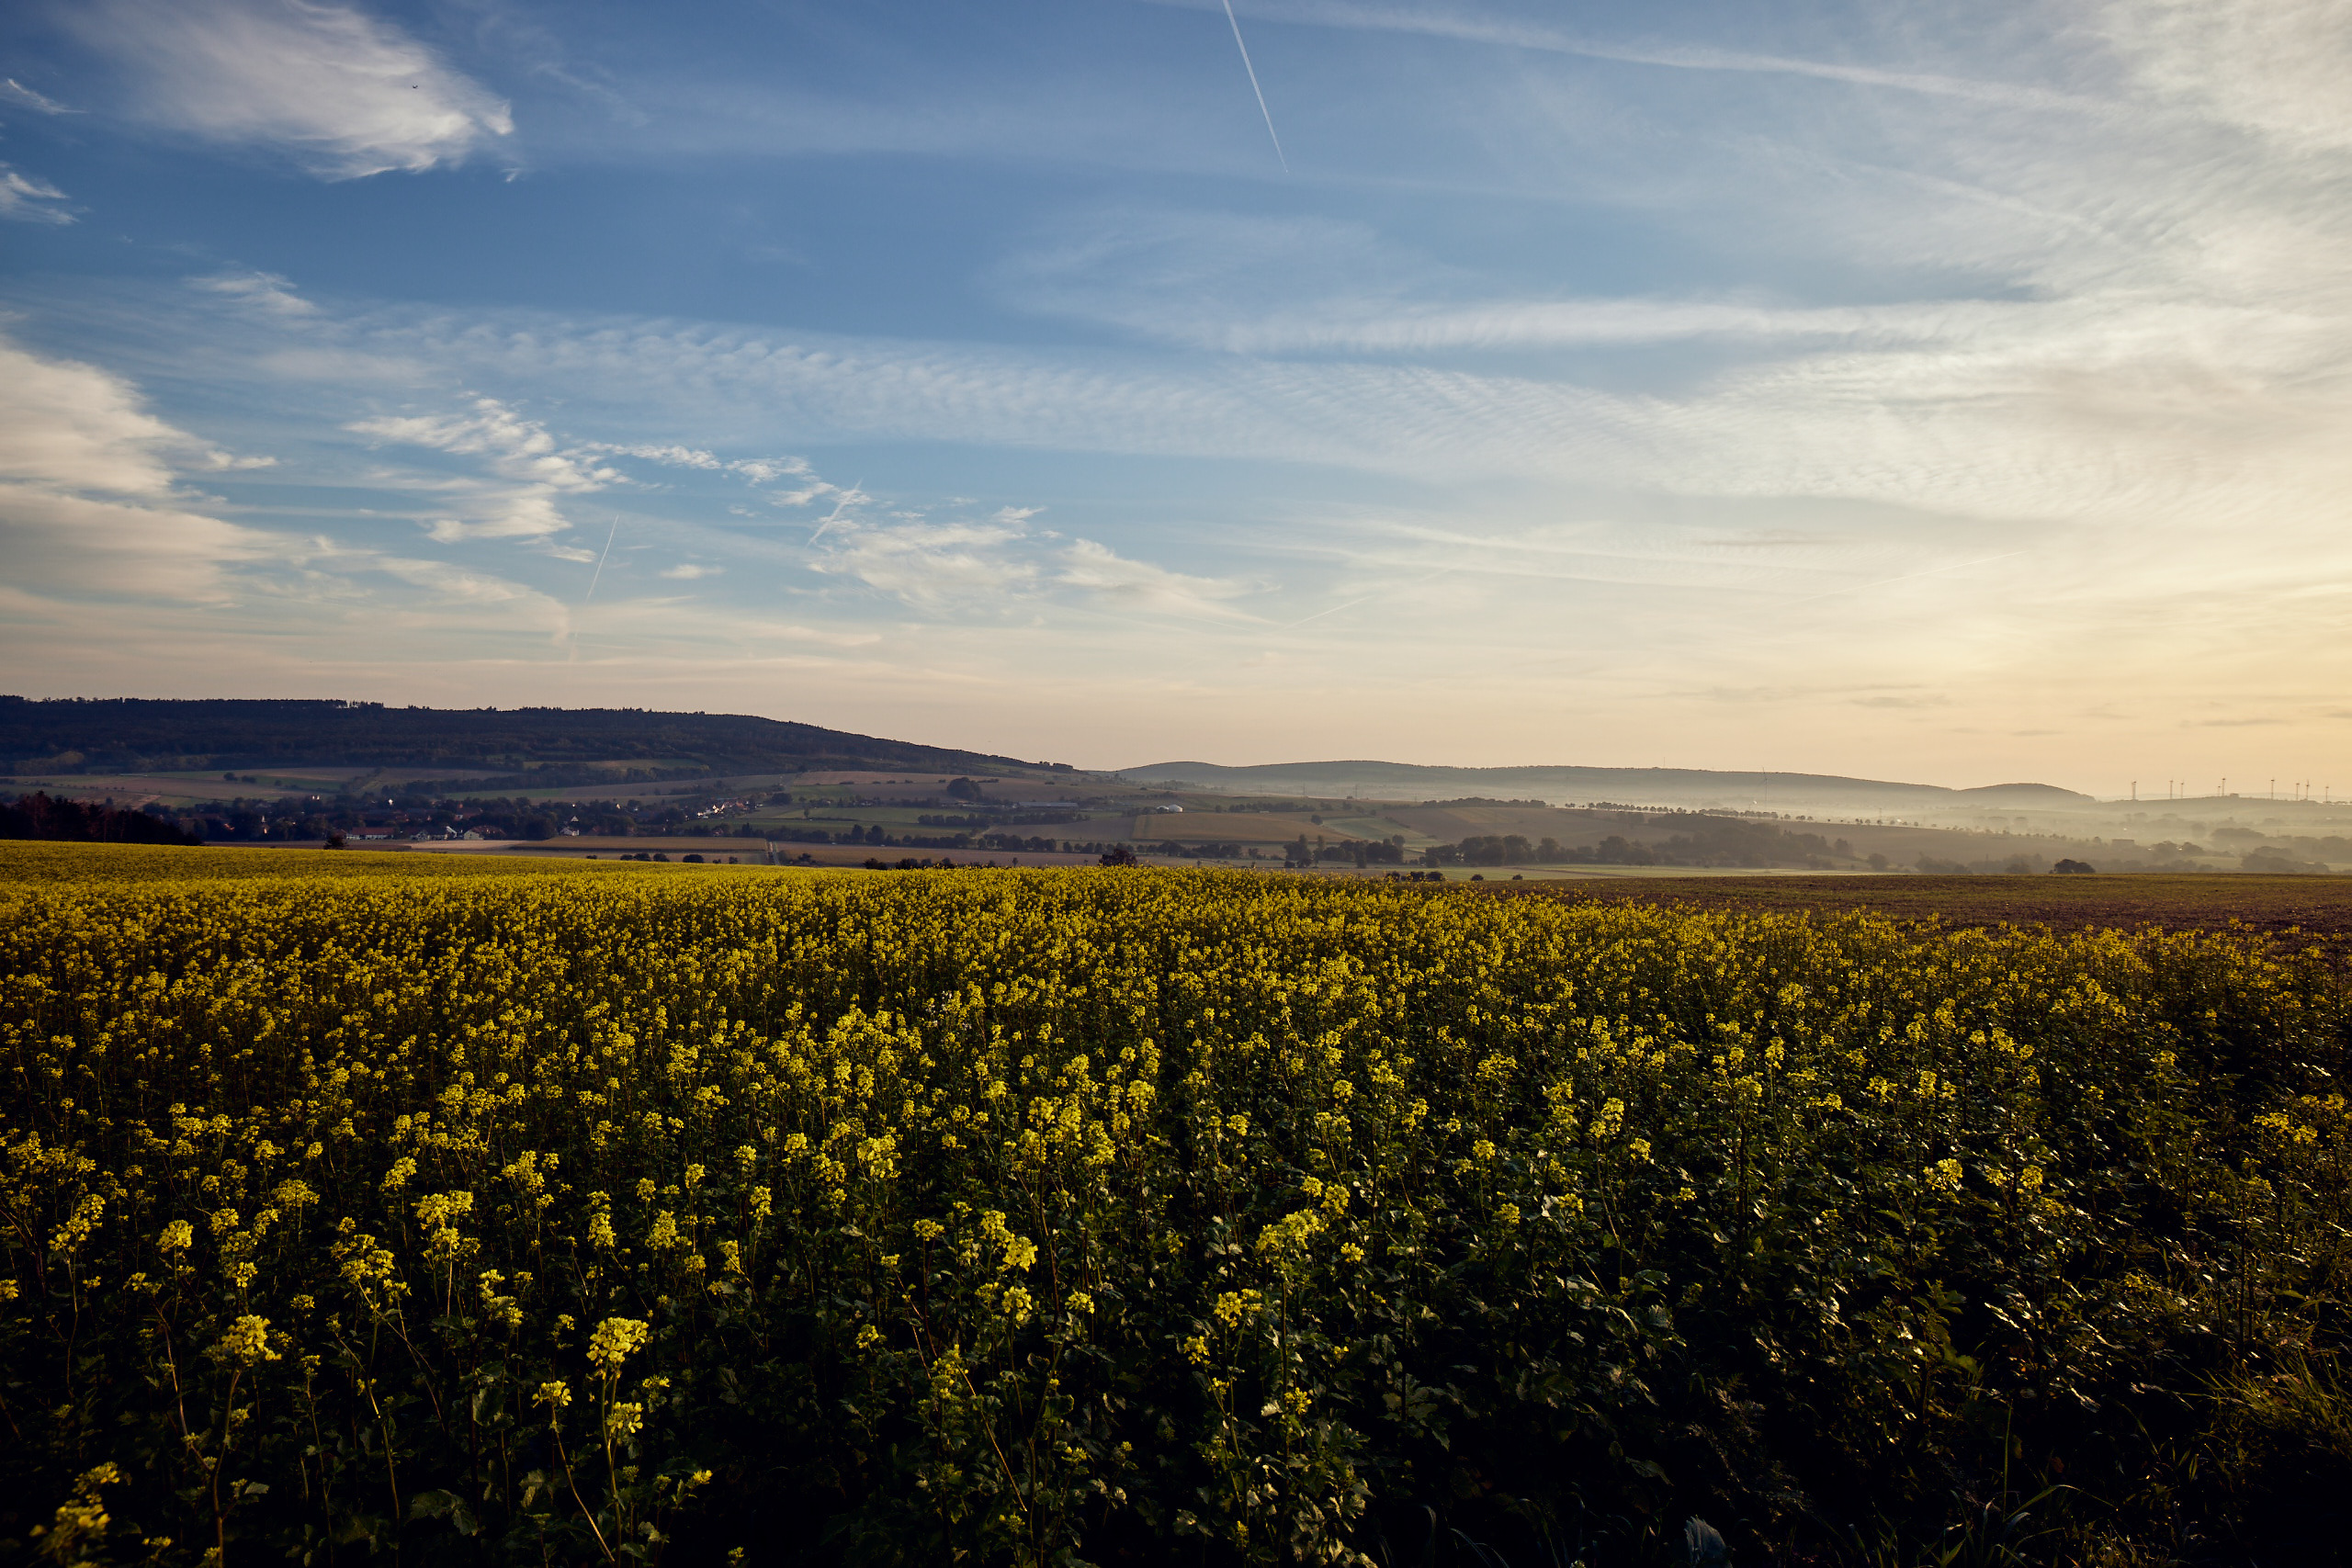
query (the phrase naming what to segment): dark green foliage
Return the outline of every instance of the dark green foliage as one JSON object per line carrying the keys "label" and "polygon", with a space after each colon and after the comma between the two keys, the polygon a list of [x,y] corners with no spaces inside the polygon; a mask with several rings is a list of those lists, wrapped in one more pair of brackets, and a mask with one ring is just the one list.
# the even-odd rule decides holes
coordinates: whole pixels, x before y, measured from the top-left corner
{"label": "dark green foliage", "polygon": [[0,840],[40,840],[55,841],[168,845],[195,845],[203,841],[199,835],[185,830],[174,821],[140,811],[35,793],[0,801]]}
{"label": "dark green foliage", "polygon": [[[1014,760],[867,737],[750,716],[550,708],[448,710],[322,700],[28,699],[0,696],[0,771],[212,768],[243,769],[302,763],[401,767],[509,767],[526,764],[554,771],[592,761],[689,759],[714,773],[750,773],[823,767],[882,767],[967,773],[986,765],[1024,767]],[[564,783],[593,783],[599,775],[563,773]]]}
{"label": "dark green foliage", "polygon": [[1128,871],[752,881],[728,876],[151,885],[17,892],[0,943],[6,1204],[0,1554],[29,1555],[36,1525],[136,1561],[135,1532],[175,1538],[161,1560],[481,1562],[652,1558],[792,1563],[1370,1562],[1405,1564],[2321,1562],[2338,1554],[2352,1466],[2344,1285],[2352,1248],[2352,1117],[2335,1088],[2347,1045],[2339,973],[2245,937],[1924,931],[1883,920],[1579,907],[1388,885]]}

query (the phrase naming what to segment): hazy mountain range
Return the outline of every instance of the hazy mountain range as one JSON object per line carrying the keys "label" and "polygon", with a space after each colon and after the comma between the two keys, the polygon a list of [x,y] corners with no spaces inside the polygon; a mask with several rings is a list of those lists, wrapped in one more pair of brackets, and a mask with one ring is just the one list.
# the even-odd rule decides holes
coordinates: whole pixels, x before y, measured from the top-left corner
{"label": "hazy mountain range", "polygon": [[[616,708],[443,709],[325,700],[0,699],[0,772],[88,773],[317,765],[434,768],[548,774],[622,763],[667,774],[875,769],[944,773],[1069,771],[1069,766],[864,735],[754,716]],[[1563,765],[1470,769],[1366,761],[1329,761],[1233,766],[1185,760],[1120,770],[1117,776],[1144,784],[1185,784],[1216,792],[1407,801],[1464,797],[1856,814],[1958,807],[2048,809],[2091,804],[2091,798],[2051,785],[2017,782],[1967,789],[1822,774]]]}
{"label": "hazy mountain range", "polygon": [[312,765],[560,773],[594,764],[625,763],[670,774],[874,769],[956,773],[1052,767],[996,755],[903,742],[752,716],[640,710],[538,707],[452,710],[324,700],[28,699],[0,695],[0,772],[91,773]]}
{"label": "hazy mountain range", "polygon": [[1186,760],[1124,769],[1121,776],[1138,782],[1182,784],[1216,791],[1408,800],[1474,796],[1505,799],[1538,799],[1554,804],[1604,802],[1728,809],[1895,811],[1970,806],[2044,808],[2091,804],[2093,797],[2043,784],[2012,783],[1962,789],[1926,784],[1804,773],[1560,765],[1484,768],[1426,766],[1371,761],[1332,761],[1234,767]]}

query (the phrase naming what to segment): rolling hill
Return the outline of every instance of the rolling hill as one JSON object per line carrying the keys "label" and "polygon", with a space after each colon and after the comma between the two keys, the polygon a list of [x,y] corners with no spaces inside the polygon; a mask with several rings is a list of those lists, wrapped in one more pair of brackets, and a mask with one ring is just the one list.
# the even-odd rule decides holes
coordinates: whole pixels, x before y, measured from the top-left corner
{"label": "rolling hill", "polygon": [[650,770],[721,773],[875,768],[941,773],[1049,769],[1056,765],[881,739],[751,716],[619,709],[527,708],[453,710],[327,700],[30,699],[0,695],[0,773],[156,771],[318,765],[561,773],[597,764],[635,764]]}
{"label": "rolling hill", "polygon": [[1905,811],[1969,806],[2045,809],[2091,804],[2091,797],[2043,784],[2003,784],[1967,789],[1807,773],[1562,766],[1455,768],[1363,761],[1329,761],[1234,767],[1188,760],[1123,769],[1121,776],[1138,783],[1189,785],[1212,791],[1419,801],[1454,797],[1542,800],[1552,803],[1611,801],[1717,809],[1815,810],[1854,813],[1874,810]]}

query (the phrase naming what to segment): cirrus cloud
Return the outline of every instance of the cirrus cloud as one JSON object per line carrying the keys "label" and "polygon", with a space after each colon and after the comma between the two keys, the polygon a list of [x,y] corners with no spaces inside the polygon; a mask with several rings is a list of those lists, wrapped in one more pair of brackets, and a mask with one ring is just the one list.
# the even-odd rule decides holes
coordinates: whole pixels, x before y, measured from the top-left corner
{"label": "cirrus cloud", "polygon": [[270,554],[267,536],[210,515],[177,488],[175,469],[182,465],[211,467],[215,455],[194,437],[151,413],[133,386],[93,364],[43,357],[0,338],[0,540],[15,586],[187,601],[216,599],[222,591],[224,568]]}
{"label": "cirrus cloud", "polygon": [[438,517],[430,524],[431,536],[444,544],[472,538],[546,538],[571,526],[559,506],[563,496],[593,493],[620,480],[621,476],[583,452],[561,447],[544,424],[520,415],[494,398],[477,398],[467,413],[452,415],[383,416],[353,422],[347,429],[390,442],[485,459],[495,476],[511,483],[469,482],[469,515]]}
{"label": "cirrus cloud", "polygon": [[343,179],[456,164],[514,130],[509,107],[401,29],[353,6],[313,0],[103,0],[64,11],[65,28],[111,62],[126,78],[129,114],[160,128],[215,142],[272,149],[322,177]]}
{"label": "cirrus cloud", "polygon": [[74,213],[64,206],[66,194],[46,182],[25,175],[6,164],[0,164],[0,219],[60,225],[74,222]]}

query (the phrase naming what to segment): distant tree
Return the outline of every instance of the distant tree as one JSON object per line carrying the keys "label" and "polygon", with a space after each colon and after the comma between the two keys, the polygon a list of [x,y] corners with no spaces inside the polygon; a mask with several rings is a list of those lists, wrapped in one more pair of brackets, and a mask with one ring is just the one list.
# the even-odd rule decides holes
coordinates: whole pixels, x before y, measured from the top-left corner
{"label": "distant tree", "polygon": [[1110,846],[1100,854],[1099,863],[1105,866],[1131,867],[1139,863],[1131,844],[1118,843]]}
{"label": "distant tree", "polygon": [[1465,863],[1487,866],[1531,863],[1535,857],[1535,850],[1522,835],[1509,835],[1465,838],[1460,846],[1461,858]]}
{"label": "distant tree", "polygon": [[968,777],[956,777],[946,785],[945,793],[951,798],[971,801],[978,801],[985,798],[985,790]]}
{"label": "distant tree", "polygon": [[125,810],[103,804],[86,804],[39,793],[0,804],[0,839],[157,844],[194,844],[202,842],[201,836],[185,830],[171,820],[137,810]]}
{"label": "distant tree", "polygon": [[2068,858],[2060,860],[2051,868],[2053,874],[2089,874],[2095,873],[2096,868],[2087,863]]}

